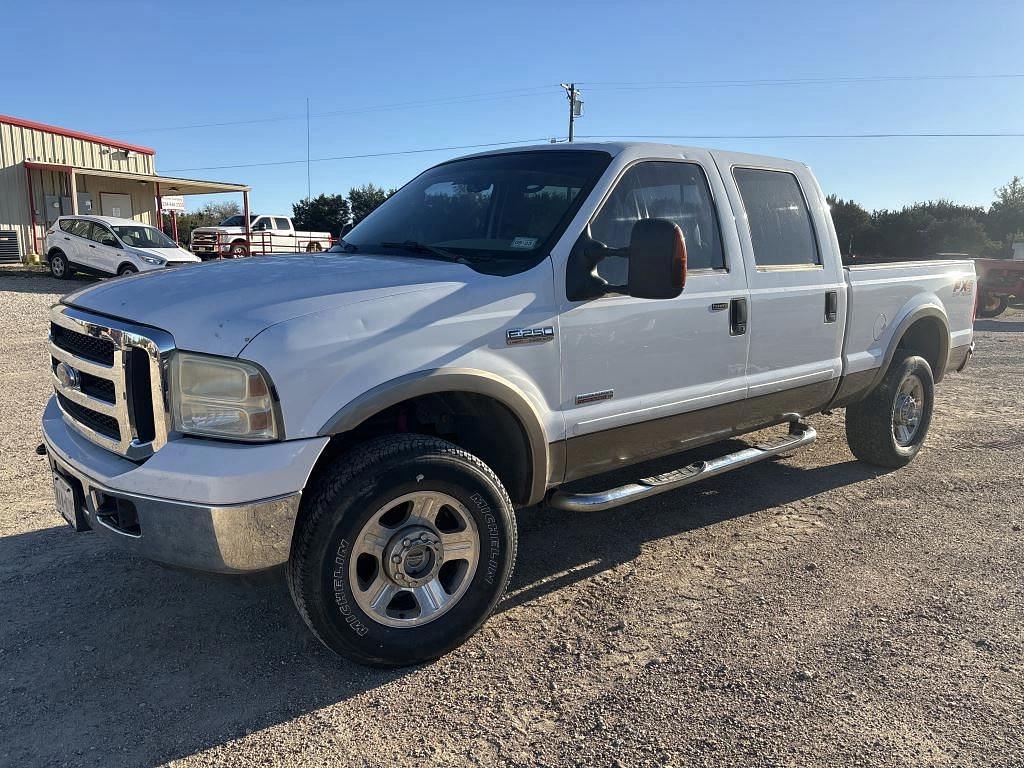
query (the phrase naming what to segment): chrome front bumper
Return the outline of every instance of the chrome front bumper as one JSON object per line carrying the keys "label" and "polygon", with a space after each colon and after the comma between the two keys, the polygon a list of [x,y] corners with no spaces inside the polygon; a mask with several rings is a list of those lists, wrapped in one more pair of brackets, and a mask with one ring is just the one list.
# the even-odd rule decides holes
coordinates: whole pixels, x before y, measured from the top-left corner
{"label": "chrome front bumper", "polygon": [[292,535],[302,492],[242,505],[211,506],[150,497],[112,490],[63,461],[55,452],[51,442],[45,440],[50,467],[72,483],[90,529],[120,547],[146,558],[172,565],[211,572],[240,573],[263,570],[282,564],[288,560]]}
{"label": "chrome front bumper", "polygon": [[[43,439],[51,469],[61,475],[73,487],[85,525],[98,535],[139,556],[180,567],[220,573],[243,573],[267,569],[287,562],[302,490],[326,440],[296,441],[259,446],[219,445],[212,441],[172,441],[143,464],[133,463],[92,444],[66,424],[52,398],[43,418]],[[184,499],[166,498],[164,489],[183,495]]]}

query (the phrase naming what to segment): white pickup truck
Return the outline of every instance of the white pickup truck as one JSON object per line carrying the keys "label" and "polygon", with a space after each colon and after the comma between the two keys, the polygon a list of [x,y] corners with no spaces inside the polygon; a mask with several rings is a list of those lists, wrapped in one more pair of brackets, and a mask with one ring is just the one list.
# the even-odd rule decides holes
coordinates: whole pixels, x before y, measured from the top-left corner
{"label": "white pickup truck", "polygon": [[247,235],[244,215],[233,215],[216,226],[200,227],[192,231],[190,245],[191,251],[202,259],[221,258],[242,258],[252,255],[261,255],[303,252],[321,252],[329,249],[334,242],[329,232],[296,231],[291,218],[286,216],[250,214],[250,227]]}
{"label": "white pickup truck", "polygon": [[[975,273],[970,260],[844,268],[824,195],[806,165],[774,158],[652,144],[614,143],[543,146],[474,155],[437,165],[412,180],[327,253],[222,263],[101,284],[67,296],[52,309],[49,346],[55,391],[42,419],[59,510],[76,530],[90,530],[137,554],[182,567],[240,573],[283,565],[294,600],[312,632],[336,652],[373,665],[401,665],[438,657],[474,634],[499,602],[517,556],[515,508],[541,504],[579,514],[648,497],[809,444],[816,434],[803,418],[845,406],[847,440],[858,459],[887,467],[903,466],[919,452],[933,414],[934,383],[966,365],[972,350]],[[596,492],[575,493],[566,483],[776,425],[789,425],[780,435],[736,452]]]}

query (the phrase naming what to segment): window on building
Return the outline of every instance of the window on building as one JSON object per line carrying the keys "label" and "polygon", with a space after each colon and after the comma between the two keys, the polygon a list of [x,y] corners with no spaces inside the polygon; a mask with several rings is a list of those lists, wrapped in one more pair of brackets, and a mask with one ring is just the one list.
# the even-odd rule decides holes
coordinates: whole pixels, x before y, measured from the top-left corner
{"label": "window on building", "polygon": [[795,175],[789,172],[746,168],[736,168],[733,173],[746,210],[755,261],[758,266],[793,266],[821,264],[809,210]]}

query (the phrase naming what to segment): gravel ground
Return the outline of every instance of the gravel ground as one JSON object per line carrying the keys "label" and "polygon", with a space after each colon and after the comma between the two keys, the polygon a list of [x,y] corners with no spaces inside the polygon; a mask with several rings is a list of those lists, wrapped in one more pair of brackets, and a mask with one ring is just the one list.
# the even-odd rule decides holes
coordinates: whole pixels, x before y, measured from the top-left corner
{"label": "gravel ground", "polygon": [[965,374],[951,376],[938,390],[936,414],[926,448],[909,468],[887,473],[855,463],[844,442],[842,414],[812,418],[821,440],[808,450],[628,507],[587,515],[532,509],[520,513],[520,557],[509,596],[478,636],[440,662],[391,673],[365,669],[332,657],[311,638],[293,609],[279,573],[248,579],[217,578],[168,570],[117,551],[59,524],[44,458],[34,455],[46,393],[45,310],[62,292],[77,286],[22,269],[0,272],[0,454],[0,765],[358,765],[1024,766],[1024,564],[1024,408],[1024,311],[978,323],[978,353]]}

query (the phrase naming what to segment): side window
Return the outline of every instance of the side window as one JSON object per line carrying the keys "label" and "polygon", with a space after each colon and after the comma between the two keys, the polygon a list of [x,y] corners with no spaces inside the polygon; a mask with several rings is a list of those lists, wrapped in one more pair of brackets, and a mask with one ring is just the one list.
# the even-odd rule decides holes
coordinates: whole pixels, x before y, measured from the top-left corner
{"label": "side window", "polygon": [[253,231],[264,231],[271,228],[271,219],[267,217],[260,217],[252,224],[251,229]]}
{"label": "side window", "polygon": [[790,172],[747,168],[735,168],[734,175],[748,218],[755,263],[759,266],[803,266],[820,265],[821,261],[809,211],[796,177]]}
{"label": "side window", "polygon": [[77,219],[75,220],[70,220],[70,225],[64,230],[78,237],[86,238],[90,238],[91,222]]}
{"label": "side window", "polygon": [[[591,224],[591,237],[613,249],[628,249],[633,224],[642,219],[659,218],[671,221],[681,228],[686,241],[688,269],[725,269],[725,261],[717,215],[707,179],[702,168],[694,163],[661,161],[641,163],[629,169],[619,181],[615,189]],[[599,263],[597,269],[599,275],[613,285],[626,285],[628,274],[628,256],[623,255],[606,258]]]}
{"label": "side window", "polygon": [[77,221],[73,219],[62,219],[59,224],[59,226],[63,231],[73,233],[73,226]]}
{"label": "side window", "polygon": [[287,219],[285,218],[274,218],[274,228],[278,230],[283,230],[287,231],[291,228]]}

